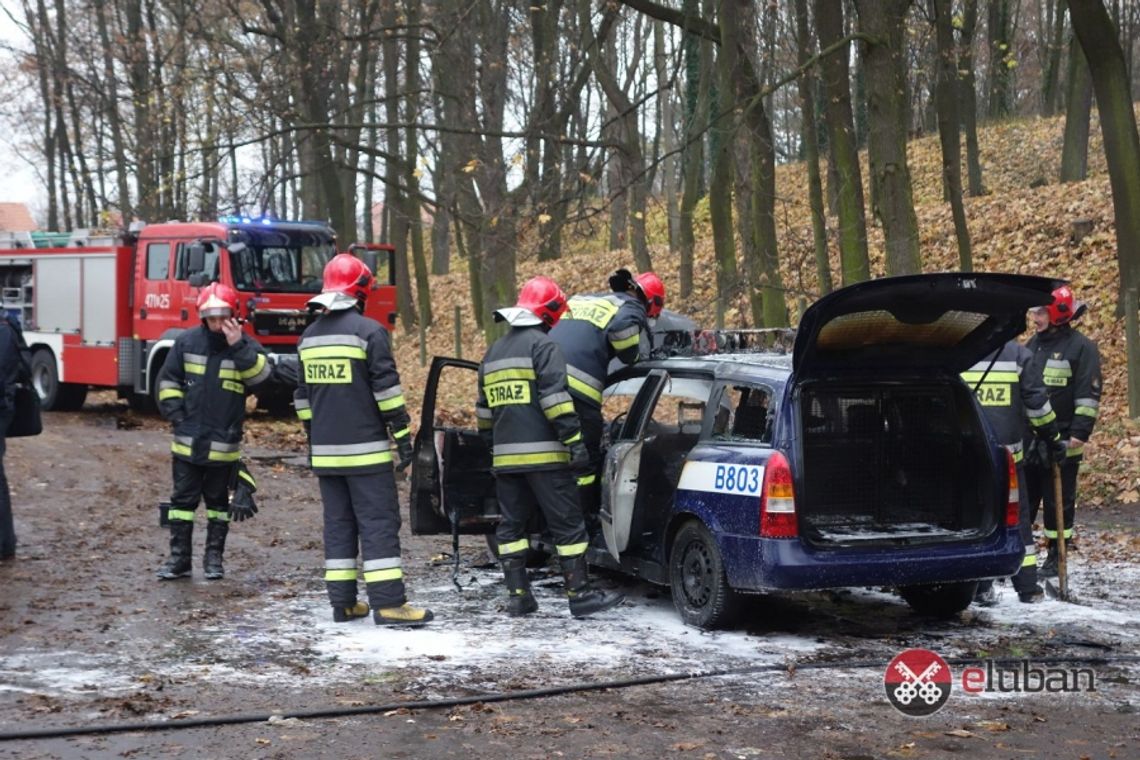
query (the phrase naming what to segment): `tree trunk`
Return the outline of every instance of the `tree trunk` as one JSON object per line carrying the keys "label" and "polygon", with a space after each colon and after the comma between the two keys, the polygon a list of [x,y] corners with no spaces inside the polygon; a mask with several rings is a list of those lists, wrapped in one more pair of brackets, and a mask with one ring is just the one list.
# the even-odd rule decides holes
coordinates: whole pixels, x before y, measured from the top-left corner
{"label": "tree trunk", "polygon": [[[428,270],[424,250],[422,214],[417,176],[418,132],[415,125],[420,119],[420,85],[419,68],[420,48],[419,37],[413,34],[406,37],[405,86],[404,100],[407,116],[403,175],[406,188],[404,213],[410,226],[411,248],[410,255],[415,276],[415,285],[419,304],[418,317],[422,328],[430,327],[433,321]],[[410,29],[418,29],[421,17],[420,0],[406,0],[405,5],[407,23]]]}
{"label": "tree trunk", "polygon": [[911,0],[856,0],[861,30],[878,41],[864,45],[863,61],[867,76],[868,113],[870,117],[868,150],[871,179],[877,204],[874,208],[883,226],[888,275],[914,274],[922,271],[918,227],[907,157],[905,43],[904,24]]}
{"label": "tree trunk", "polygon": [[[837,54],[824,57],[820,66],[826,106],[825,110],[832,161],[835,167],[839,241],[842,270],[842,284],[847,285],[869,279],[870,271],[867,244],[864,198],[860,167],[854,137],[847,60],[846,56]],[[820,48],[824,49],[842,39],[843,19],[838,5],[822,0],[816,0],[815,17]]]}
{"label": "tree trunk", "polygon": [[732,193],[733,179],[732,150],[734,141],[733,112],[735,105],[733,74],[735,48],[722,45],[717,50],[716,67],[718,75],[716,107],[711,116],[710,143],[711,173],[709,187],[709,208],[716,266],[717,303],[716,328],[724,328],[726,303],[735,303],[739,288],[737,278],[736,249],[732,215]]}
{"label": "tree trunk", "polygon": [[113,153],[113,159],[118,189],[117,203],[122,215],[123,225],[128,225],[133,218],[134,209],[129,190],[126,150],[124,144],[122,121],[117,108],[116,76],[114,70],[113,48],[111,42],[106,17],[107,9],[105,3],[94,3],[94,9],[103,57],[103,71],[102,112],[110,127]]}
{"label": "tree trunk", "polygon": [[[744,262],[752,287],[749,294],[753,325],[760,327],[781,327],[789,325],[782,276],[779,266],[775,217],[775,153],[769,117],[764,107],[761,84],[755,66],[747,51],[759,49],[753,33],[757,26],[751,14],[753,6],[750,0],[732,0],[722,5],[722,51],[735,48],[735,70],[732,77],[737,101],[741,108],[741,131],[747,151],[747,162],[739,165],[746,173],[750,189],[747,225],[741,224],[741,238],[751,242],[744,246],[745,257]],[[768,17],[768,25],[775,24],[775,18]]]}
{"label": "tree trunk", "polygon": [[1067,84],[1065,123],[1060,174],[1061,183],[1083,181],[1087,176],[1088,153],[1093,86],[1087,59],[1079,41],[1075,35],[1070,39]]}
{"label": "tree trunk", "polygon": [[971,245],[962,198],[961,164],[958,108],[958,84],[957,61],[953,38],[952,0],[934,0],[936,36],[938,47],[937,109],[944,181],[948,190],[959,251],[959,266],[962,271],[972,271],[972,258]]}
{"label": "tree trunk", "polygon": [[[383,97],[386,109],[386,143],[384,213],[389,234],[388,241],[396,248],[394,257],[399,318],[403,330],[411,334],[417,319],[416,303],[413,296],[409,249],[408,245],[410,221],[407,212],[407,201],[400,187],[400,179],[405,173],[401,160],[400,131],[395,125],[400,123],[399,105],[402,101],[399,78],[399,38],[395,35],[386,35],[381,45],[384,90]],[[397,0],[383,0],[380,15],[380,23],[384,29],[394,29],[399,22],[400,11],[397,7]]]}
{"label": "tree trunk", "polygon": [[[1073,28],[1086,55],[1095,90],[1113,197],[1118,257],[1120,270],[1117,315],[1121,313],[1125,292],[1140,287],[1140,147],[1124,56],[1111,22],[1100,0],[1068,0]],[[1130,409],[1130,417],[1140,416],[1140,409]],[[1129,350],[1133,356],[1140,347],[1129,346]]]}
{"label": "tree trunk", "polygon": [[974,53],[974,38],[977,21],[977,0],[964,0],[958,59],[958,89],[960,97],[962,130],[965,132],[968,191],[971,196],[978,197],[986,194],[983,179],[977,130],[977,98]]}
{"label": "tree trunk", "polygon": [[677,191],[677,159],[676,155],[677,143],[675,133],[674,88],[668,68],[668,53],[665,46],[664,23],[656,20],[653,24],[654,40],[654,62],[658,89],[657,100],[661,123],[661,134],[663,158],[661,171],[662,185],[668,229],[668,242],[670,251],[676,251],[679,245],[679,213]]}
{"label": "tree trunk", "polygon": [[[824,295],[832,291],[831,273],[828,250],[825,212],[820,171],[815,104],[816,77],[814,68],[805,71],[797,80],[797,84],[802,116],[801,123],[801,138],[803,142],[803,157],[807,167],[809,198],[811,212],[815,263],[820,295]],[[798,63],[803,66],[813,53],[812,39],[809,32],[807,0],[794,0]]]}
{"label": "tree trunk", "polygon": [[1009,115],[1011,106],[1010,97],[1010,63],[1014,61],[1010,35],[1010,7],[1009,0],[990,0],[988,12],[989,63],[987,72],[988,88],[987,114],[990,119],[999,119]]}
{"label": "tree trunk", "polygon": [[1052,10],[1053,15],[1051,29],[1049,30],[1047,62],[1042,85],[1042,115],[1047,117],[1052,116],[1057,112],[1057,96],[1059,89],[1060,70],[1062,57],[1066,10],[1065,0],[1046,0]]}
{"label": "tree trunk", "polygon": [[[687,31],[684,35],[684,58],[686,75],[684,121],[684,140],[682,156],[683,189],[679,217],[680,269],[679,296],[684,299],[691,295],[693,287],[693,271],[695,240],[693,225],[693,214],[701,194],[700,181],[704,160],[704,136],[706,121],[708,94],[710,82],[706,73],[709,68],[701,63],[706,47],[699,35]],[[687,19],[700,17],[698,0],[683,0],[683,13]]]}

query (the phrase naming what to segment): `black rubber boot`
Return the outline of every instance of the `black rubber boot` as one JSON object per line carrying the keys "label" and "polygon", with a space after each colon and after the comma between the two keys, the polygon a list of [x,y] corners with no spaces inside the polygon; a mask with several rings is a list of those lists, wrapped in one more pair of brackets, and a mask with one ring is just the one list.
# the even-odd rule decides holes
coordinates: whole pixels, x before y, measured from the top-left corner
{"label": "black rubber boot", "polygon": [[522,556],[504,558],[501,562],[505,582],[508,592],[508,615],[512,617],[521,617],[535,612],[538,608],[537,602],[530,589],[526,566],[526,555]]}
{"label": "black rubber boot", "polygon": [[193,522],[180,520],[170,522],[170,556],[158,571],[156,576],[161,580],[168,580],[191,576],[192,568],[192,544]]}
{"label": "black rubber boot", "polygon": [[586,560],[584,554],[573,557],[560,557],[561,566],[565,581],[565,587],[572,616],[579,618],[612,608],[624,601],[624,595],[616,592],[607,592],[592,588],[588,580]]}
{"label": "black rubber boot", "polygon": [[208,520],[204,561],[204,575],[206,579],[212,580],[224,578],[223,558],[225,543],[229,528],[229,523],[222,520]]}

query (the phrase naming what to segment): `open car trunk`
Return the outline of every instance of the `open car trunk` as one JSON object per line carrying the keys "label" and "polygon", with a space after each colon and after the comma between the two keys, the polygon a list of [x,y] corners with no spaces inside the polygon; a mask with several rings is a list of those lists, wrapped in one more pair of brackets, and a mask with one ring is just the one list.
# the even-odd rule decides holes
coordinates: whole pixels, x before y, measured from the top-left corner
{"label": "open car trunk", "polygon": [[800,407],[803,454],[797,480],[796,503],[802,536],[812,544],[827,546],[948,542],[971,539],[991,534],[1000,516],[992,452],[965,384],[928,379],[903,383],[813,383],[803,386]]}

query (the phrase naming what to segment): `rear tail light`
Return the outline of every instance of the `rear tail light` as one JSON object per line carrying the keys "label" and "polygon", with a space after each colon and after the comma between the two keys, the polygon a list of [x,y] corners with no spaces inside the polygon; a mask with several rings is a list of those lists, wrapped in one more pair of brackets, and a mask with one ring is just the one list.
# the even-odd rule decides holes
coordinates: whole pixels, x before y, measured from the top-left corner
{"label": "rear tail light", "polygon": [[792,538],[798,535],[792,474],[788,463],[784,455],[775,451],[769,458],[765,469],[763,486],[760,503],[760,535],[769,538]]}
{"label": "rear tail light", "polygon": [[1006,449],[1008,472],[1008,498],[1005,519],[1005,525],[1010,528],[1019,526],[1020,512],[1019,484],[1016,463],[1011,453]]}

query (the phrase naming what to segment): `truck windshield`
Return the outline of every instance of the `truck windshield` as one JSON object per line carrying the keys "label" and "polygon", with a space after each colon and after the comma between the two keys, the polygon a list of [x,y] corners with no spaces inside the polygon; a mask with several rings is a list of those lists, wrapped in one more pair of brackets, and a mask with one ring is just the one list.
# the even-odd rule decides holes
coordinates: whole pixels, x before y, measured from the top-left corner
{"label": "truck windshield", "polygon": [[324,266],[336,252],[335,243],[331,238],[297,231],[267,230],[254,233],[246,248],[231,254],[231,267],[236,288],[240,290],[279,292],[320,292]]}

